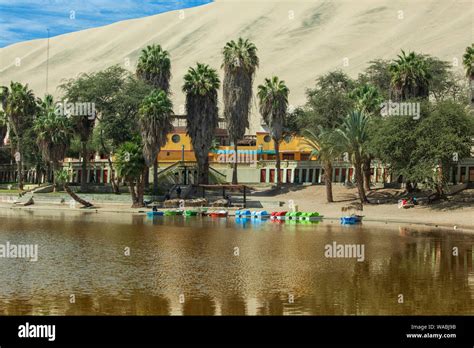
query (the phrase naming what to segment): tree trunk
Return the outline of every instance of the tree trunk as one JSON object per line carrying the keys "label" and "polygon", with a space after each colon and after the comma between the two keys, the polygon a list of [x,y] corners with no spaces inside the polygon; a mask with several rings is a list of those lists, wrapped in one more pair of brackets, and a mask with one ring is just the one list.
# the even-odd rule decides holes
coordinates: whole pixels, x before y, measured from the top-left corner
{"label": "tree trunk", "polygon": [[158,157],[157,155],[154,163],[153,166],[153,196],[157,196],[158,194]]}
{"label": "tree trunk", "polygon": [[470,92],[471,102],[471,106],[473,106],[474,108],[474,79],[472,78],[470,78]]}
{"label": "tree trunk", "polygon": [[199,184],[209,184],[209,158],[206,152],[205,153],[205,157],[197,156],[198,166],[198,178]]}
{"label": "tree trunk", "polygon": [[366,156],[363,161],[363,169],[364,183],[364,187],[367,193],[368,192],[371,190],[370,184],[371,182],[371,165],[372,157],[370,156]]}
{"label": "tree trunk", "polygon": [[137,190],[136,201],[132,207],[135,208],[141,208],[145,206],[144,203],[144,196],[145,184],[146,174],[148,171],[148,167],[145,167],[140,178],[138,179],[137,184]]}
{"label": "tree trunk", "polygon": [[332,185],[332,165],[331,161],[326,161],[324,167],[325,182],[326,190],[327,202],[330,203],[334,202],[333,198]]}
{"label": "tree trunk", "polygon": [[107,156],[110,170],[110,173],[109,173],[113,190],[114,194],[115,194],[119,195],[120,193],[119,187],[116,180],[113,168],[113,164],[110,158],[110,156]]}
{"label": "tree trunk", "polygon": [[120,194],[119,188],[117,182],[113,173],[113,165],[110,154],[105,145],[105,143],[103,137],[103,130],[101,130],[101,134],[100,139],[103,152],[108,154],[107,157],[108,162],[110,170],[109,174],[114,194]]}
{"label": "tree trunk", "polygon": [[362,160],[360,156],[356,155],[355,164],[355,174],[357,185],[360,200],[362,204],[367,203],[368,203],[368,200],[365,193],[363,180],[362,165]]}
{"label": "tree trunk", "polygon": [[36,172],[35,179],[35,184],[38,185],[40,184],[40,180],[41,170],[40,166],[37,164],[35,168]]}
{"label": "tree trunk", "polygon": [[86,141],[82,141],[82,147],[81,154],[83,158],[82,163],[81,181],[80,188],[81,192],[85,192],[87,189],[88,184],[87,183],[87,168],[88,158],[87,143]]}
{"label": "tree trunk", "polygon": [[82,199],[76,194],[71,190],[68,184],[64,184],[64,188],[65,190],[73,200],[79,203],[85,207],[91,207],[94,205]]}
{"label": "tree trunk", "polygon": [[57,192],[57,187],[56,176],[55,174],[57,170],[57,162],[52,162],[52,166],[53,168],[52,173],[53,177],[52,175],[53,181],[53,192]]}
{"label": "tree trunk", "polygon": [[238,184],[238,147],[237,140],[234,140],[234,145],[235,159],[233,165],[233,169],[232,184]]}
{"label": "tree trunk", "polygon": [[129,178],[128,182],[129,190],[131,195],[132,201],[132,208],[134,208],[138,201],[136,192],[135,191],[135,185],[133,179]]}
{"label": "tree trunk", "polygon": [[279,148],[280,144],[278,140],[274,139],[274,144],[276,157],[276,161],[277,179],[277,186],[281,186],[282,181],[281,174],[281,164],[280,153]]}
{"label": "tree trunk", "polygon": [[21,155],[19,159],[21,160],[17,161],[17,181],[19,190],[23,191],[23,178],[22,163],[21,152],[20,137],[17,137],[17,153]]}

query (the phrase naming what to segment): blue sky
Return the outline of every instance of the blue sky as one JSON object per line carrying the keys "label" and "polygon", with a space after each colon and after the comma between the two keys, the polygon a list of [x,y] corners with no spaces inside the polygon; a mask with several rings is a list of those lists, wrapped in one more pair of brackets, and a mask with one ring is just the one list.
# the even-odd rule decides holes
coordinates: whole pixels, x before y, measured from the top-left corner
{"label": "blue sky", "polygon": [[0,0],[0,47],[4,47],[18,42],[47,37],[47,29],[51,30],[49,35],[54,36],[83,29],[101,26],[122,20],[142,17],[173,10],[201,5],[211,2],[211,0],[164,0],[160,1],[152,0]]}

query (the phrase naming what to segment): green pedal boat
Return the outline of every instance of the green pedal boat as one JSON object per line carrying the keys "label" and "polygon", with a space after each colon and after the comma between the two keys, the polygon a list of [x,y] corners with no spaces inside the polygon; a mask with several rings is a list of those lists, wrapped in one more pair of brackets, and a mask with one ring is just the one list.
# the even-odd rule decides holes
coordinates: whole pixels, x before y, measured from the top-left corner
{"label": "green pedal boat", "polygon": [[165,211],[164,215],[167,216],[179,216],[183,215],[183,211],[181,210],[167,210],[169,211]]}
{"label": "green pedal boat", "polygon": [[318,221],[322,219],[324,217],[317,212],[311,212],[313,213],[305,212],[307,213],[303,213],[299,216],[299,220],[302,221]]}

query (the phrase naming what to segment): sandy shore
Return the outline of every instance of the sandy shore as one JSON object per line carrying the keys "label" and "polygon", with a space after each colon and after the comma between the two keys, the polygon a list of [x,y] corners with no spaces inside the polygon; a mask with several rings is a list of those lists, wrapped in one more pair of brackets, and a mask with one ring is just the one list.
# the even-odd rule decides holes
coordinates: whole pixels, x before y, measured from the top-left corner
{"label": "sandy shore", "polygon": [[[436,225],[451,228],[458,228],[474,230],[474,203],[466,203],[459,200],[438,203],[428,206],[419,206],[409,209],[399,209],[396,203],[376,204],[365,205],[362,213],[367,221],[394,222],[422,224],[436,226]],[[298,188],[292,191],[271,197],[266,197],[265,200],[272,200],[288,202],[289,200],[293,200],[295,204],[299,206],[299,211],[316,211],[328,218],[338,218],[342,216],[341,208],[357,200],[357,190],[348,188],[341,186],[334,186],[333,191],[335,203],[328,204],[326,200],[326,192],[324,186],[309,186],[302,188]],[[384,197],[394,193],[384,189],[383,192],[375,191],[369,194],[369,197]],[[474,194],[474,190],[467,190],[460,198]],[[286,203],[282,209],[286,207]]]}
{"label": "sandy shore", "polygon": [[[419,206],[409,209],[399,209],[396,203],[375,204],[365,205],[362,213],[367,221],[372,221],[384,223],[393,223],[416,224],[460,230],[474,231],[474,202],[465,202],[465,198],[474,196],[474,190],[467,190],[456,199],[427,206]],[[291,191],[275,195],[251,196],[250,200],[254,202],[258,200],[267,211],[281,211],[288,210],[288,202],[292,199],[301,211],[317,211],[328,219],[339,219],[343,214],[340,209],[357,200],[357,190],[335,185],[334,190],[335,203],[326,203],[325,186],[308,186],[306,187],[294,187]],[[15,206],[10,203],[0,202],[0,209],[5,210],[17,209],[35,211],[90,211],[98,213],[108,213],[131,214],[143,212],[147,208],[134,209],[127,203],[97,203],[93,209],[71,209],[68,204],[55,204],[41,203],[26,207]],[[375,191],[370,194],[373,198],[381,194],[386,197],[388,193],[385,189],[384,192]],[[283,206],[278,209],[278,202],[284,202]]]}

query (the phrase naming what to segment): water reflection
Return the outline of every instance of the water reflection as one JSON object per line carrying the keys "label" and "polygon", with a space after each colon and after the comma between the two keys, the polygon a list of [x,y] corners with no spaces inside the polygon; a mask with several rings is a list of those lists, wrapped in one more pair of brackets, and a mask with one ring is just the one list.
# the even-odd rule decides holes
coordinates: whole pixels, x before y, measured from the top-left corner
{"label": "water reflection", "polygon": [[[393,314],[474,314],[473,236],[456,232],[370,224],[347,228],[330,221],[314,224],[281,224],[268,221],[171,217],[147,218],[141,215],[121,215],[52,213],[48,216],[27,212],[0,212],[0,243],[39,244],[39,260],[35,263],[19,259],[0,259],[0,315],[254,315],[334,315],[343,314],[372,315]],[[329,259],[324,256],[324,246],[335,241],[340,244],[361,244],[365,246],[365,262],[359,262],[351,258]],[[398,303],[399,294],[403,295],[404,303]],[[127,247],[130,251],[129,257],[123,252]],[[71,304],[71,294],[76,300]]]}

